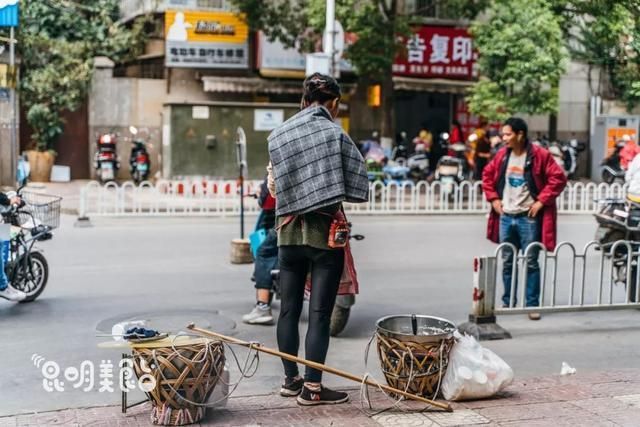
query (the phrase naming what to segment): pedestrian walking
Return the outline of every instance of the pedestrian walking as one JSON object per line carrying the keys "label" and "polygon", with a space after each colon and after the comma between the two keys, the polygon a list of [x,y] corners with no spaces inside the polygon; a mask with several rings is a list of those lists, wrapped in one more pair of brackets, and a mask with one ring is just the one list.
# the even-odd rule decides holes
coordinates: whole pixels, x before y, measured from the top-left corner
{"label": "pedestrian walking", "polygon": [[449,144],[464,143],[464,135],[463,130],[461,125],[457,119],[453,119],[450,129],[450,133]]}
{"label": "pedestrian walking", "polygon": [[481,180],[483,171],[487,164],[491,156],[491,147],[488,134],[488,122],[486,119],[482,118],[479,123],[479,127],[475,129],[473,133],[476,137],[470,143],[470,157],[469,164],[471,165],[473,172],[473,179],[477,180]]}
{"label": "pedestrian walking", "polygon": [[[305,358],[323,364],[329,347],[331,314],[333,310],[344,265],[344,247],[348,239],[348,227],[342,211],[342,202],[367,202],[369,186],[365,162],[351,138],[333,121],[338,114],[341,95],[339,84],[331,77],[317,73],[310,76],[304,81],[301,111],[273,131],[269,137],[270,171],[270,191],[275,195],[279,251],[281,306],[277,327],[277,336],[279,351],[297,356],[299,348],[299,320],[303,304],[305,284],[309,272],[311,276],[308,329],[305,340]],[[282,396],[297,396],[299,405],[333,404],[348,401],[347,393],[332,390],[322,385],[322,371],[306,367],[304,378],[300,377],[297,364],[283,359],[285,379],[280,391]]]}
{"label": "pedestrian walking", "polygon": [[[531,143],[527,138],[528,129],[526,121],[513,116],[504,123],[502,134],[505,145],[484,169],[482,180],[484,194],[492,206],[488,224],[488,238],[497,243],[510,243],[519,251],[524,251],[531,243],[540,242],[549,251],[554,250],[556,245],[557,225],[557,215],[556,200],[566,186],[567,177],[548,151]],[[535,307],[540,305],[540,269],[538,260],[539,248],[535,247],[527,253],[526,307]],[[503,275],[504,291],[502,299],[503,307],[510,307],[512,297],[516,304],[517,286],[517,274],[513,276],[514,251],[506,249],[503,253]],[[529,315],[530,320],[539,320],[541,315],[532,311]]]}

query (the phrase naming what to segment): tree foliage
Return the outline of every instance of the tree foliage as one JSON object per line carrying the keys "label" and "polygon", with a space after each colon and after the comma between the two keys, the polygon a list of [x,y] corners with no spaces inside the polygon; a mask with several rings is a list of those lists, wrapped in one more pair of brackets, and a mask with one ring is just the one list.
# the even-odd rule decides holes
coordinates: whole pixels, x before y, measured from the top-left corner
{"label": "tree foliage", "polygon": [[499,120],[516,112],[532,114],[555,113],[558,109],[558,89],[560,78],[564,72],[568,57],[564,42],[560,17],[554,14],[547,0],[495,0],[489,12],[489,20],[475,23],[472,27],[472,32],[479,55],[478,62],[481,79],[473,86],[468,100],[470,110],[476,114]]}
{"label": "tree foliage", "polygon": [[85,101],[92,75],[94,56],[106,56],[115,61],[122,61],[140,54],[144,48],[144,19],[139,19],[129,28],[119,23],[118,0],[78,0],[71,2],[56,0],[21,0],[20,5],[21,21],[17,37],[22,73],[19,89],[22,103],[27,111],[27,120],[32,129],[32,139],[37,149],[41,151],[51,149],[63,130],[64,123],[61,116],[64,111],[74,111]]}
{"label": "tree foliage", "polygon": [[630,110],[640,102],[640,93],[637,82],[640,81],[640,1],[636,0],[560,1],[554,0],[554,8],[565,20],[565,34],[572,57],[602,71],[605,78],[599,81],[598,87],[594,89],[595,93],[622,100]]}
{"label": "tree foliage", "polygon": [[[396,1],[388,2],[384,0],[336,0],[336,19],[340,21],[345,31],[357,34],[357,41],[345,52],[345,57],[351,61],[360,74],[379,79],[384,77],[385,73],[390,72],[393,60],[399,48],[396,35],[408,32],[408,19],[396,12]],[[303,53],[317,50],[321,42],[324,29],[326,4],[325,0],[275,0],[268,2],[253,0],[232,0],[237,8],[246,15],[248,23],[252,29],[263,31],[270,40],[279,40],[289,47],[295,47]]]}

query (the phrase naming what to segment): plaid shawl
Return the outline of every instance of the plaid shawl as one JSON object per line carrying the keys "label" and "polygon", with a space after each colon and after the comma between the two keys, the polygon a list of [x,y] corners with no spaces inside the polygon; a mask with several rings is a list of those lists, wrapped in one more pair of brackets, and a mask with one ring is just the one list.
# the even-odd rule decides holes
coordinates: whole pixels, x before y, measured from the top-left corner
{"label": "plaid shawl", "polygon": [[273,131],[268,138],[270,155],[276,187],[276,214],[280,216],[292,214],[301,214],[344,201],[359,203],[367,201],[369,185],[364,160],[354,143],[338,125],[334,123],[328,110],[320,105],[302,110]]}

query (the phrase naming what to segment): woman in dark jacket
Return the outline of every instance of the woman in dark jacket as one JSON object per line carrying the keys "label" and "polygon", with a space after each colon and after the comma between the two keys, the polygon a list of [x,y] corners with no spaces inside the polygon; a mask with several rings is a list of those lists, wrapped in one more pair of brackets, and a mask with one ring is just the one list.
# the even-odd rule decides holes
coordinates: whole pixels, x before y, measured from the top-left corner
{"label": "woman in dark jacket", "polygon": [[[329,243],[331,223],[341,211],[342,202],[364,202],[368,200],[368,181],[363,158],[351,139],[334,121],[338,113],[341,94],[339,85],[334,78],[316,73],[305,80],[301,111],[272,132],[269,137],[270,173],[273,179],[270,190],[275,191],[279,254],[281,297],[281,309],[277,326],[277,337],[280,351],[294,355],[299,354],[299,318],[302,310],[306,277],[310,273],[312,286],[309,307],[309,323],[305,343],[305,357],[313,362],[324,363],[328,349],[330,333],[330,320],[344,264],[344,250]],[[304,379],[299,376],[298,366],[292,362],[283,360],[285,379],[281,389],[282,396],[297,396],[298,404],[309,405],[342,403],[349,399],[346,393],[331,390],[321,385],[322,372],[306,367]]]}

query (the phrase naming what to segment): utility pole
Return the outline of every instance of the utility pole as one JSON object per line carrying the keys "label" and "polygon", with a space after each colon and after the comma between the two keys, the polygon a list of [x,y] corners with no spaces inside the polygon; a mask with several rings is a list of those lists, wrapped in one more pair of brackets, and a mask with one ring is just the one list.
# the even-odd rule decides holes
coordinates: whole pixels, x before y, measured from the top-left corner
{"label": "utility pole", "polygon": [[334,78],[336,75],[335,41],[336,32],[335,29],[335,0],[326,0],[326,22],[325,33],[328,39],[325,45],[325,52],[329,57],[329,74]]}
{"label": "utility pole", "polygon": [[9,43],[10,47],[10,70],[12,74],[12,82],[10,90],[11,118],[11,163],[10,171],[14,181],[17,175],[16,166],[17,168],[16,161],[18,148],[17,147],[17,121],[16,116],[17,112],[16,99],[16,93],[17,73],[15,65],[15,30],[13,26],[10,29],[10,39]]}

